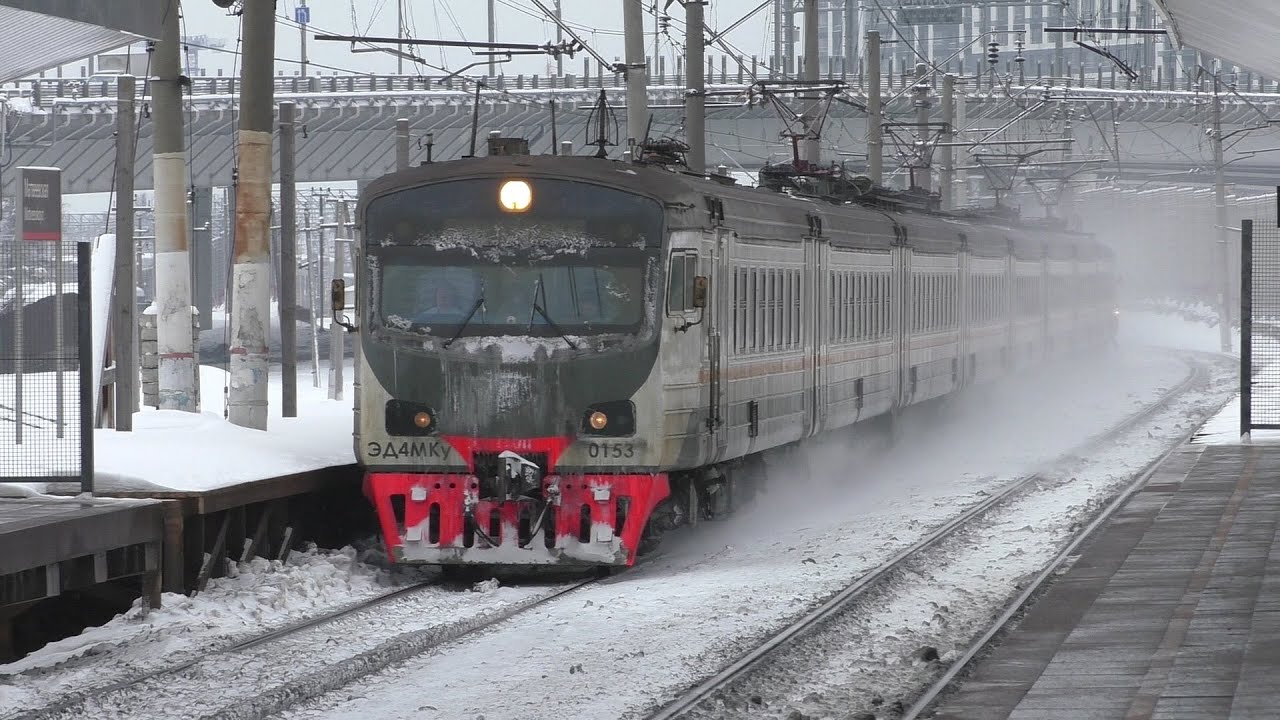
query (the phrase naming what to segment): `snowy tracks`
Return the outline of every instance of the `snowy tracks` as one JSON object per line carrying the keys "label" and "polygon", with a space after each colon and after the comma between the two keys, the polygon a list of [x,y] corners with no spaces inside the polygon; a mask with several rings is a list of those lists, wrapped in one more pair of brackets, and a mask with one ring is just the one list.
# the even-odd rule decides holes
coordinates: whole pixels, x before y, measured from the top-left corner
{"label": "snowy tracks", "polygon": [[25,720],[80,717],[111,718],[259,718],[271,715],[437,647],[492,626],[595,581],[591,580],[550,587],[499,588],[481,592],[457,592],[426,582],[214,651],[187,662],[114,684],[74,694],[55,705],[17,716]]}
{"label": "snowy tracks", "polygon": [[[991,639],[1086,536],[1145,481],[1148,471],[1115,487],[1078,489],[1069,467],[1087,457],[1104,458],[1108,447],[1119,444],[1161,417],[1185,412],[1178,399],[1207,383],[1209,373],[1204,361],[1188,356],[1189,374],[1152,404],[1065,454],[1049,469],[1016,480],[897,553],[711,677],[699,683],[650,716],[651,720],[685,717],[695,718],[737,717],[746,712],[763,717],[794,718],[845,716],[873,718],[888,696],[911,697],[936,678],[942,660],[950,660],[952,670],[936,680],[939,691]],[[939,637],[965,636],[960,652],[939,658]],[[1000,607],[1017,588],[1023,590],[992,625],[990,607]],[[1089,522],[1067,517],[1069,506],[1095,517]],[[1098,495],[1113,496],[1120,494],[1099,516]],[[912,712],[924,709],[935,695],[929,693]],[[1057,537],[1064,537],[1067,548],[1058,552]],[[895,718],[904,710],[900,705],[888,709]],[[859,706],[869,708],[862,717],[851,713]],[[946,625],[979,626],[975,632]]]}

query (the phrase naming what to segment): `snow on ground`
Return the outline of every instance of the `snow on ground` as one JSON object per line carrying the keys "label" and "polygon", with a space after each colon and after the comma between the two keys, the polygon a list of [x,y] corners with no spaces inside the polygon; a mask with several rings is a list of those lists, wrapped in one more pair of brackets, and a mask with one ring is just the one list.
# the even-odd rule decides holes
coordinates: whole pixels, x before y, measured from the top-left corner
{"label": "snow on ground", "polygon": [[102,430],[95,432],[97,481],[102,488],[202,490],[355,462],[353,447],[352,380],[351,360],[346,360],[344,400],[328,400],[325,388],[316,388],[302,376],[298,383],[298,418],[282,418],[279,368],[273,368],[270,377],[268,430],[260,431],[235,426],[223,418],[226,372],[207,366],[201,366],[202,412],[198,414],[149,409],[135,415],[133,433]]}
{"label": "snow on ground", "polygon": [[[133,432],[95,429],[95,481],[97,491],[198,491],[355,462],[353,447],[352,362],[347,359],[344,374],[344,400],[330,400],[327,396],[327,379],[314,388],[310,377],[300,372],[298,383],[298,418],[281,417],[281,375],[278,366],[270,370],[268,430],[260,431],[237,426],[224,419],[226,372],[212,366],[201,366],[201,413],[189,413],[145,407],[135,415]],[[0,496],[46,491],[44,483],[0,484]],[[0,413],[5,412],[4,386],[0,384]],[[75,392],[74,376],[69,377],[67,392]],[[327,378],[328,364],[325,360],[323,376]]]}
{"label": "snow on ground", "polygon": [[[1028,473],[1154,400],[1186,375],[1186,364],[1166,352],[1133,347],[1113,355],[1067,360],[969,395],[932,417],[915,417],[906,424],[900,446],[879,456],[852,451],[833,440],[785,461],[786,475],[751,509],[724,523],[713,523],[668,539],[664,554],[610,583],[586,589],[565,600],[526,614],[478,638],[461,641],[285,714],[287,718],[536,718],[612,718],[642,715],[695,680],[726,664],[766,634],[839,589],[1013,477]],[[1101,477],[1118,477],[1158,455],[1161,445],[1153,440],[1092,462]],[[1226,398],[1221,379],[1167,427],[1172,436],[1187,431],[1207,407]]]}
{"label": "snow on ground", "polygon": [[[770,658],[770,662],[735,686],[732,691],[689,717],[733,717],[750,705],[753,717],[786,719],[795,713],[815,719],[847,717],[859,711],[875,711],[874,697],[890,705],[896,700],[906,704],[943,667],[967,650],[969,640],[985,630],[991,620],[1022,589],[1019,583],[1039,572],[1110,497],[1121,491],[1146,463],[1195,426],[1187,419],[1203,413],[1207,401],[1230,392],[1230,378],[1220,378],[1210,390],[1184,398],[1111,446],[1056,468],[1035,488],[980,520],[961,534],[912,564],[912,570],[831,622],[818,633]],[[934,647],[943,665],[922,661],[922,649]]]}
{"label": "snow on ground", "polygon": [[144,611],[140,604],[104,625],[86,629],[82,634],[49,644],[22,659],[0,667],[0,718],[16,710],[44,705],[67,693],[100,685],[150,669],[172,664],[262,630],[292,623],[333,608],[387,592],[386,572],[357,561],[355,550],[348,548],[338,551],[311,550],[292,554],[286,564],[257,558],[246,564],[231,565],[231,576],[211,580],[205,591],[193,597],[166,592],[160,610]]}

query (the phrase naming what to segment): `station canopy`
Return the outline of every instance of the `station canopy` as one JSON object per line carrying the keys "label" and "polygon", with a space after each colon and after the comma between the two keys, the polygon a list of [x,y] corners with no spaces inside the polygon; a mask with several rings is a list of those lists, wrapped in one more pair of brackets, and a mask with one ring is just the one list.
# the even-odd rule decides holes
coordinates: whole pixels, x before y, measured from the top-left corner
{"label": "station canopy", "polygon": [[0,0],[0,82],[11,81],[43,70],[147,39],[159,38],[165,0]]}
{"label": "station canopy", "polygon": [[1156,7],[1163,14],[1166,26],[1176,47],[1188,47],[1200,50],[1273,78],[1280,78],[1280,52],[1277,48],[1277,39],[1280,35],[1280,3],[1275,0],[1155,0]]}

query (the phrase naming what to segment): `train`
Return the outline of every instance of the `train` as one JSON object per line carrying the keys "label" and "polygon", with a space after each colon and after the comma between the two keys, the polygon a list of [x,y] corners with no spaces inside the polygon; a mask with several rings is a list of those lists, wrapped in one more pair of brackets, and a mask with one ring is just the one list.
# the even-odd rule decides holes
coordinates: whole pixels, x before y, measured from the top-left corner
{"label": "train", "polygon": [[356,299],[349,318],[342,303],[344,283],[334,280],[335,318],[360,338],[353,439],[389,560],[404,564],[628,567],[673,528],[729,513],[763,482],[761,457],[823,434],[849,432],[1060,354],[1111,343],[1116,333],[1114,255],[1089,235],[1001,216],[943,212],[890,199],[834,197],[796,191],[804,185],[746,187],[720,173],[698,174],[671,164],[582,156],[513,154],[425,163],[370,181],[358,199]]}

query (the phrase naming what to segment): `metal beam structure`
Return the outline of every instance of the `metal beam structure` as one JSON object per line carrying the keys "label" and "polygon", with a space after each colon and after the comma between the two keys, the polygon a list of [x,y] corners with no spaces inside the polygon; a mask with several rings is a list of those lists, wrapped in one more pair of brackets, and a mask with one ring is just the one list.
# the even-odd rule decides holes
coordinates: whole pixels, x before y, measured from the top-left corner
{"label": "metal beam structure", "polygon": [[1280,6],[1273,0],[1154,0],[1155,7],[1162,16],[1166,30],[1176,48],[1188,47],[1195,48],[1273,77],[1280,77],[1280,56],[1275,49],[1275,39],[1280,33]]}
{"label": "metal beam structure", "polygon": [[0,82],[5,82],[145,39],[157,39],[161,36],[162,14],[158,12],[156,0],[20,0],[0,0],[0,45],[5,49],[0,55]]}
{"label": "metal beam structure", "polygon": [[[434,136],[434,160],[452,159],[466,152],[471,122],[471,93],[448,89],[354,93],[277,93],[276,98],[296,103],[298,127],[305,128],[307,140],[298,148],[297,183],[370,180],[396,167],[395,120],[408,119],[414,137]],[[64,167],[64,193],[109,192],[114,164],[115,98],[61,99],[30,113],[11,113],[8,131],[14,164]],[[1053,88],[1054,95],[1091,98],[1102,127],[1111,121],[1110,101],[1121,103],[1119,132],[1125,149],[1124,168],[1161,167],[1174,170],[1202,165],[1212,177],[1212,160],[1203,133],[1205,93],[1184,91],[1136,93],[1121,90]],[[597,88],[484,91],[479,126],[529,138],[533,153],[550,152],[552,137],[547,100],[556,97],[558,137],[584,137],[588,108],[599,98]],[[758,158],[785,151],[776,141],[781,127],[774,112],[764,105],[723,107],[733,98],[719,97],[707,115],[708,162],[723,162],[728,157],[748,168],[759,165]],[[233,95],[197,95],[190,104],[192,177],[197,187],[230,185],[236,112]],[[863,111],[841,102],[833,104],[825,133],[824,152],[865,152],[866,125]],[[1280,118],[1280,94],[1223,95],[1222,121],[1228,132],[1258,123],[1261,113]],[[1274,145],[1265,132],[1244,135],[1228,159],[1227,176],[1259,175],[1280,160],[1275,153],[1246,156]],[[1005,95],[970,91],[965,98],[969,126],[997,127],[1023,111]],[[654,108],[654,135],[679,133],[685,88],[650,87],[649,102]],[[137,190],[150,189],[154,128],[151,120],[140,113]],[[1079,153],[1106,153],[1111,139],[1098,137],[1096,123],[1081,122]],[[914,114],[911,97],[886,91],[886,118]],[[1027,115],[1028,120],[1047,120],[1057,111],[1056,103],[1048,103]],[[625,87],[606,88],[610,103],[619,108],[625,101]],[[427,147],[421,142],[411,145],[411,165],[426,159]],[[1152,164],[1146,158],[1168,154],[1170,160]],[[1026,89],[1026,97],[1039,97],[1045,88]],[[847,97],[865,101],[865,94],[855,89]],[[886,159],[886,174],[892,170],[893,161]],[[13,193],[12,185],[0,189],[0,193]],[[940,107],[932,120],[942,121]]]}

